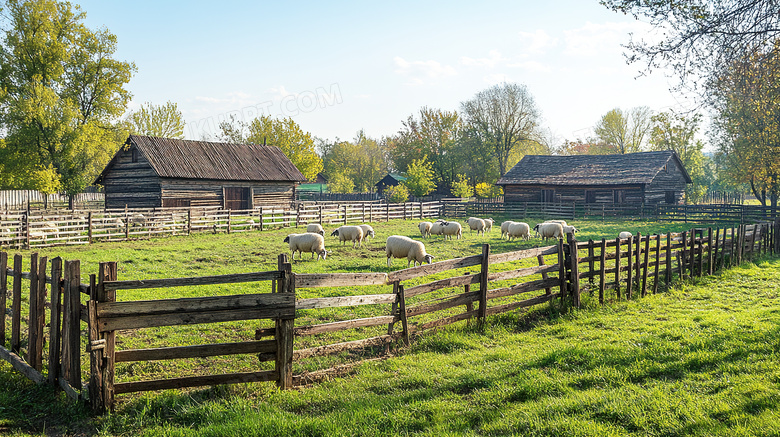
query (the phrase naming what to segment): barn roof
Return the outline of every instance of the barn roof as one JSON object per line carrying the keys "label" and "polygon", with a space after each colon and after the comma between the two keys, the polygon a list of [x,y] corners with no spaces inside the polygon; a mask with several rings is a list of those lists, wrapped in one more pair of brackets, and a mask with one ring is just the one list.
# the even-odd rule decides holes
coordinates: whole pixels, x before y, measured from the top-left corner
{"label": "barn roof", "polygon": [[556,185],[560,186],[579,185],[612,185],[649,184],[670,160],[674,160],[681,169],[687,183],[692,183],[691,179],[675,151],[661,151],[606,155],[573,155],[569,156],[527,155],[498,181],[496,185]]}
{"label": "barn roof", "polygon": [[[208,142],[134,135],[130,135],[125,144],[136,147],[149,162],[159,177],[168,178],[250,181],[305,181],[306,179],[285,154],[277,146]],[[99,183],[121,153],[120,149],[95,182]]]}

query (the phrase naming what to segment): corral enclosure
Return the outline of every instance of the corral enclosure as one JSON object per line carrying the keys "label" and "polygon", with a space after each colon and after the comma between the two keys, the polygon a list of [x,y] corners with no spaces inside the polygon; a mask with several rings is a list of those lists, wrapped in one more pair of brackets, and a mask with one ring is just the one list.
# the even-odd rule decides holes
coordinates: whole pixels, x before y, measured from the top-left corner
{"label": "corral enclosure", "polygon": [[[678,256],[660,275],[662,282],[666,275],[695,275],[740,258],[740,246],[749,253],[771,248],[772,232],[747,227],[710,235],[705,231],[643,237],[630,246],[627,242],[579,243],[578,262],[560,275],[559,247],[533,248],[497,253],[511,247],[507,242],[497,243],[496,234],[483,238],[466,235],[458,250],[471,251],[472,255],[409,270],[394,271],[384,268],[384,254],[380,243],[354,254],[357,261],[348,269],[366,271],[360,259],[367,255],[369,273],[348,273],[326,274],[304,273],[327,264],[305,261],[289,267],[297,301],[295,323],[289,327],[294,337],[293,370],[295,383],[304,383],[323,376],[322,369],[337,371],[339,364],[376,355],[388,344],[422,330],[498,312],[549,301],[560,294],[562,277],[595,281],[589,289],[603,291],[619,287],[607,300],[641,294],[657,288],[658,266],[665,266],[671,252]],[[143,389],[257,380],[280,379],[278,362],[279,322],[254,322],[218,321],[208,329],[201,318],[194,326],[142,327],[138,330],[128,325],[97,331],[116,334],[115,371],[118,393]],[[103,278],[103,290],[117,290],[118,301],[147,300],[162,297],[213,295],[230,295],[232,289],[218,284],[252,281],[257,294],[280,290],[280,274],[269,271],[239,276],[164,280],[140,277],[126,281]],[[166,319],[165,302],[155,301],[145,304],[155,309],[143,314],[142,304],[132,304],[134,315],[157,320]],[[226,346],[203,347],[204,340],[230,345],[242,354],[225,358],[208,358],[217,352],[224,353]],[[99,304],[92,290],[101,290],[100,281],[78,287],[93,296],[94,304],[81,300],[87,307]],[[110,344],[94,337],[89,343],[93,356]],[[111,323],[112,311],[102,312],[96,306],[97,323]],[[430,240],[431,249],[443,249],[455,243]],[[205,368],[219,376],[216,380],[197,375]],[[188,285],[191,291],[181,294],[171,285]],[[408,235],[415,235],[412,224],[400,223]],[[337,248],[337,256],[350,256],[350,248]],[[575,297],[575,281],[563,287]],[[219,288],[202,289],[192,294],[194,284]],[[498,250],[480,246],[484,242],[493,242]],[[268,233],[280,240],[285,230]],[[80,362],[83,376],[89,365]],[[139,382],[164,378],[167,382]],[[86,338],[79,338],[81,346],[86,347]],[[282,262],[276,272],[286,271]],[[186,305],[201,305],[191,299]],[[608,280],[619,274],[619,281]],[[178,359],[157,361],[164,357]],[[225,376],[238,371],[239,376]],[[580,271],[573,275],[575,265]],[[529,298],[526,293],[537,291]]]}

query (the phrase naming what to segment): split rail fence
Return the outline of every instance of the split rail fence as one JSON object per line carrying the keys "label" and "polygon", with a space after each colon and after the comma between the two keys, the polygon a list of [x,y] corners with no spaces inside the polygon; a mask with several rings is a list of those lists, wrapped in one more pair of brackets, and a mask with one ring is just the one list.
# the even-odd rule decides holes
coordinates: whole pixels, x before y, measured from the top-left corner
{"label": "split rail fence", "polygon": [[221,232],[232,233],[262,230],[284,227],[297,227],[310,223],[333,224],[345,224],[351,222],[374,222],[398,219],[413,220],[440,216],[442,205],[435,202],[408,202],[401,204],[358,203],[346,204],[301,204],[295,209],[264,207],[248,210],[226,210],[215,208],[112,210],[101,211],[24,211],[0,213],[0,247],[19,248],[35,248],[66,245],[82,245],[105,241],[122,241],[180,235],[202,232]]}
{"label": "split rail fence", "polygon": [[[113,407],[116,395],[133,392],[232,383],[274,381],[282,388],[306,384],[338,370],[338,366],[311,372],[299,370],[312,367],[306,362],[351,354],[360,359],[384,354],[398,341],[409,344],[415,334],[462,321],[485,323],[487,316],[556,301],[580,307],[582,292],[598,293],[599,302],[637,298],[681,279],[710,274],[759,255],[780,253],[780,221],[720,229],[700,228],[684,232],[641,236],[624,239],[579,242],[573,239],[550,246],[494,254],[486,243],[479,254],[386,273],[295,274],[285,255],[279,255],[278,270],[229,275],[167,279],[117,280],[117,263],[101,263],[98,274],[89,275],[88,284],[81,284],[80,261],[51,260],[31,254],[29,272],[22,272],[22,256],[13,256],[13,268],[8,268],[8,255],[0,251],[0,356],[32,381],[60,386],[71,398],[88,399],[97,412]],[[143,328],[178,327],[249,320],[256,327],[254,337],[237,342],[120,350],[117,338]],[[117,365],[123,363],[223,356],[238,354],[255,354],[253,371],[189,376],[163,376],[155,380],[117,381]],[[123,301],[122,291],[242,283],[267,285],[271,293]],[[6,343],[6,299],[10,290],[10,345]],[[349,290],[355,294],[333,296],[330,287]],[[29,299],[23,299],[23,289],[29,289]],[[50,326],[46,332],[47,306]],[[29,287],[23,287],[22,280],[29,280]],[[265,319],[274,326],[261,325]],[[47,300],[47,285],[52,293]]]}

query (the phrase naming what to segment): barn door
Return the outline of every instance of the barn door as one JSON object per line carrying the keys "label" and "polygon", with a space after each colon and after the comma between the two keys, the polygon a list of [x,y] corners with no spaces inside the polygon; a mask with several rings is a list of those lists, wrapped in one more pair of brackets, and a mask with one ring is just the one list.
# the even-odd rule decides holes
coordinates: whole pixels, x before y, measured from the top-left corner
{"label": "barn door", "polygon": [[250,189],[241,187],[224,187],[225,205],[225,209],[234,210],[242,210],[249,209],[249,203]]}

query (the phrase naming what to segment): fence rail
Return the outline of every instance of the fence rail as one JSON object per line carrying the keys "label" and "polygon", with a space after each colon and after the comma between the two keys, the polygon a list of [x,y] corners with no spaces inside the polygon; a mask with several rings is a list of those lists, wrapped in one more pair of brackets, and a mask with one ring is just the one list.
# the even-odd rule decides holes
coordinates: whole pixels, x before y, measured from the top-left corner
{"label": "fence rail", "polygon": [[[592,241],[560,240],[556,245],[495,254],[487,243],[478,254],[385,273],[294,274],[285,254],[278,257],[278,270],[218,276],[119,281],[117,263],[101,263],[98,274],[89,276],[89,284],[81,284],[80,263],[30,255],[29,272],[22,271],[22,255],[14,255],[12,269],[8,265],[8,254],[0,251],[0,356],[32,381],[60,386],[70,397],[84,400],[81,359],[89,359],[89,400],[97,412],[113,406],[115,394],[216,384],[275,381],[282,389],[311,381],[315,372],[294,373],[293,365],[346,352],[380,354],[399,340],[408,345],[416,333],[472,319],[485,324],[487,316],[559,300],[580,307],[582,293],[598,294],[598,302],[635,298],[659,291],[661,281],[667,288],[676,281],[709,274],[766,253],[780,254],[780,219],[772,223],[745,224],[734,228],[695,228],[685,232],[636,236],[626,239]],[[220,343],[117,350],[117,336],[128,330],[159,327],[183,328],[189,325],[260,319],[273,319],[274,327],[256,329],[254,338]],[[116,363],[208,357],[237,354],[256,354],[258,364],[273,361],[273,369],[260,368],[250,371],[123,382],[116,372]],[[137,301],[117,301],[117,293],[123,290],[223,284],[260,281],[270,282],[271,293]],[[360,294],[332,297],[327,290],[318,293],[321,297],[295,299],[300,291],[355,286]],[[7,295],[11,294],[10,346],[7,342]],[[339,333],[350,330],[360,337],[345,342]],[[86,332],[87,352],[82,352],[82,332]],[[86,305],[81,305],[81,293],[89,295]],[[51,286],[50,301],[46,302],[46,286]],[[23,290],[29,290],[29,299],[22,298]]]}

